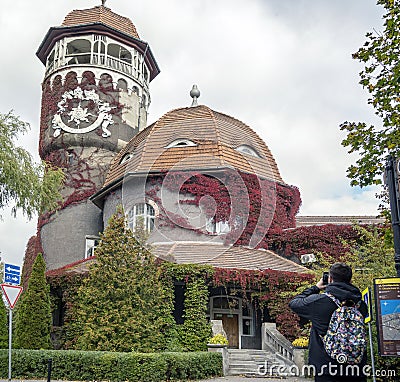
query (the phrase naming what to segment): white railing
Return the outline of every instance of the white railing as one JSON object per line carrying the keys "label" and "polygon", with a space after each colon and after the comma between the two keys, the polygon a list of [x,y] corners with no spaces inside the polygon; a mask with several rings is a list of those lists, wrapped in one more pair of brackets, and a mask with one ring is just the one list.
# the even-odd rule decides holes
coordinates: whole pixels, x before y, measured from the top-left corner
{"label": "white railing", "polygon": [[262,323],[262,346],[263,350],[271,350],[280,355],[285,359],[291,362],[294,362],[294,348],[290,341],[287,340],[276,328],[276,323]]}

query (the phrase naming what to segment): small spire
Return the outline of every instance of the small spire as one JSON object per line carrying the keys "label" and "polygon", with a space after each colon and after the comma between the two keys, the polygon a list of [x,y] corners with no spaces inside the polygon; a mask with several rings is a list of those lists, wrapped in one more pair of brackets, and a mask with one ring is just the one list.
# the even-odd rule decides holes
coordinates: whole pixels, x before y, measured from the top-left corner
{"label": "small spire", "polygon": [[197,86],[198,85],[193,85],[191,92],[190,90],[190,95],[193,99],[191,106],[192,107],[198,106],[198,104],[197,100],[200,96],[200,92]]}
{"label": "small spire", "polygon": [[102,6],[105,6],[106,0],[101,0],[102,4]]}

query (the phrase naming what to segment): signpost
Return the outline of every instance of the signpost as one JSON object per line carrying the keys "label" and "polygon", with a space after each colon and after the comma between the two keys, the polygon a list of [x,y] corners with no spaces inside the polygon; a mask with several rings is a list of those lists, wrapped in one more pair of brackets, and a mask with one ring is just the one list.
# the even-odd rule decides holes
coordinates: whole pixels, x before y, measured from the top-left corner
{"label": "signpost", "polygon": [[371,363],[373,375],[373,382],[376,382],[375,370],[374,353],[373,347],[372,332],[371,322],[372,320],[372,313],[371,294],[370,289],[367,287],[362,293],[362,298],[366,304],[368,309],[368,312],[366,318],[365,316],[365,321],[368,325],[369,333],[370,351],[371,355]]}
{"label": "signpost", "polygon": [[16,265],[8,264],[4,264],[4,283],[0,285],[8,306],[9,310],[9,355],[8,380],[11,381],[12,359],[12,313],[15,306],[22,292],[23,288],[19,286],[21,274],[21,267]]}
{"label": "signpost", "polygon": [[16,265],[6,263],[5,265],[4,263],[4,276],[3,281],[8,284],[15,285],[20,285],[21,267]]}
{"label": "signpost", "polygon": [[378,332],[378,348],[380,356],[400,356],[400,278],[383,278],[379,279],[374,279],[375,303],[376,307],[377,326]]}

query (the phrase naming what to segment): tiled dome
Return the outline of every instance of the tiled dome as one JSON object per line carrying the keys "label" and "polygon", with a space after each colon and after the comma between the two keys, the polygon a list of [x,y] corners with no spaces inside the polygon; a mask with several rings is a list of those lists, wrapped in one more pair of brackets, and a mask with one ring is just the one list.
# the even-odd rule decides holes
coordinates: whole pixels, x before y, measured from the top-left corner
{"label": "tiled dome", "polygon": [[[213,110],[206,106],[200,106],[176,109],[167,113],[154,123],[135,136],[113,160],[105,182],[105,187],[120,180],[127,171],[140,173],[169,171],[174,170],[216,170],[226,168],[231,168],[283,183],[276,163],[269,149],[262,139],[248,126],[239,120]],[[239,151],[244,147],[249,148],[250,152]],[[174,145],[174,142],[182,143]]]}
{"label": "tiled dome", "polygon": [[139,39],[139,36],[136,29],[134,25],[130,19],[117,14],[111,11],[111,9],[103,6],[97,6],[89,9],[79,10],[74,10],[69,13],[65,18],[61,26],[73,26],[89,24],[96,23],[102,23],[114,29],[124,33],[132,37]]}

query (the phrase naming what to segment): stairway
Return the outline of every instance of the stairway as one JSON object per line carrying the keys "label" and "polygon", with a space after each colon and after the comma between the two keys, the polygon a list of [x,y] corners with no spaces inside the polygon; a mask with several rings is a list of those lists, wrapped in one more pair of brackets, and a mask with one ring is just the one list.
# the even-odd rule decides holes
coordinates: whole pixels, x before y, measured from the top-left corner
{"label": "stairway", "polygon": [[261,377],[276,376],[284,376],[284,370],[288,370],[290,366],[289,362],[282,359],[272,352],[263,350],[247,349],[227,349],[228,363],[227,375],[241,375]]}

